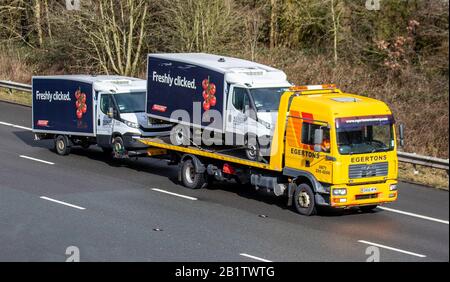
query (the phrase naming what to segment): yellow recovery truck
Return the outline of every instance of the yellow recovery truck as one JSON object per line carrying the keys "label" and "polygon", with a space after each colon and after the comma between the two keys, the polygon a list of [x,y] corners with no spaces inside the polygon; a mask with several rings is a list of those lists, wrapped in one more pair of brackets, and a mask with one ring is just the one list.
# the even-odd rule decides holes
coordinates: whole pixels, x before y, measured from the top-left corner
{"label": "yellow recovery truck", "polygon": [[[257,189],[265,189],[276,196],[285,196],[289,206],[294,205],[299,214],[308,215],[315,214],[318,206],[328,206],[338,208],[358,207],[363,211],[370,211],[378,205],[395,201],[398,196],[397,187],[398,162],[395,123],[392,113],[386,104],[378,100],[356,95],[344,93],[333,85],[321,85],[319,86],[293,86],[281,96],[277,122],[272,139],[270,156],[266,162],[256,162],[232,154],[227,150],[196,146],[177,146],[160,138],[139,139],[139,141],[149,146],[148,153],[150,157],[170,158],[172,164],[179,164],[179,179],[186,188],[196,189],[204,187],[213,180],[235,180],[239,183],[249,183]],[[401,143],[403,142],[403,126],[400,126],[399,135]]]}

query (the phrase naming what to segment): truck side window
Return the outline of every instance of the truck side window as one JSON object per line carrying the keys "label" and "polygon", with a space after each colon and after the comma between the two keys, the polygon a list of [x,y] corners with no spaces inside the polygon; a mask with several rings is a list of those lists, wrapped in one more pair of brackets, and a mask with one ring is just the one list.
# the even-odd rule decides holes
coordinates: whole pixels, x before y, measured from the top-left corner
{"label": "truck side window", "polygon": [[242,88],[234,88],[233,97],[232,99],[233,105],[236,109],[243,112],[244,110],[244,98],[246,95],[246,90]]}
{"label": "truck side window", "polygon": [[110,105],[110,99],[109,95],[101,95],[100,106],[101,111],[105,114],[108,114],[109,109]]}
{"label": "truck side window", "polygon": [[[302,137],[301,139],[303,144],[310,145],[314,145],[314,141],[315,131],[316,129],[320,129],[321,127],[320,125],[304,122],[302,126]],[[323,145],[328,148],[322,148],[325,152],[329,152],[330,148],[329,149],[330,143],[330,131],[329,129],[322,126],[323,132],[323,136],[324,140]]]}

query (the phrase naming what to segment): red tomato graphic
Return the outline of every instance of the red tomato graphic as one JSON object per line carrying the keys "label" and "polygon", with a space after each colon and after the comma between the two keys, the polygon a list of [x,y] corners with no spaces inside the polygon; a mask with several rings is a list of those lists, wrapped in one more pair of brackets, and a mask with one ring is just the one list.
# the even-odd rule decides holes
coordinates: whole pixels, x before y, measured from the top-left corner
{"label": "red tomato graphic", "polygon": [[75,98],[78,100],[81,94],[81,91],[79,90],[78,89],[75,93]]}
{"label": "red tomato graphic", "polygon": [[76,107],[77,109],[80,108],[81,102],[77,100],[76,103]]}
{"label": "red tomato graphic", "polygon": [[81,101],[82,103],[86,103],[86,94],[82,93],[81,96]]}
{"label": "red tomato graphic", "polygon": [[87,109],[87,108],[86,104],[82,104],[81,106],[81,110],[83,114],[86,113]]}
{"label": "red tomato graphic", "polygon": [[204,79],[202,82],[202,86],[205,91],[207,89],[209,84],[209,80],[208,79]]}
{"label": "red tomato graphic", "polygon": [[203,108],[206,112],[207,111],[210,109],[210,103],[209,103],[206,101],[204,101],[203,104]]}
{"label": "red tomato graphic", "polygon": [[215,96],[211,96],[211,98],[209,100],[210,106],[214,107],[216,104],[216,97]]}
{"label": "red tomato graphic", "polygon": [[203,95],[204,100],[207,100],[209,96],[207,92],[205,91],[207,90],[203,91],[202,95]]}
{"label": "red tomato graphic", "polygon": [[209,94],[214,95],[215,95],[216,91],[216,85],[214,83],[210,83],[209,86]]}
{"label": "red tomato graphic", "polygon": [[78,109],[76,113],[77,118],[80,119],[81,119],[83,114],[81,109]]}

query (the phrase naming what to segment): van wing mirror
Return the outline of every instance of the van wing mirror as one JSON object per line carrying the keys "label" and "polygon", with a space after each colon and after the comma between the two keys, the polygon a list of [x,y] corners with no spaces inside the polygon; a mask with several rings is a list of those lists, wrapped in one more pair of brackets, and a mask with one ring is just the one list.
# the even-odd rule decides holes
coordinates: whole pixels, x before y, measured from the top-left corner
{"label": "van wing mirror", "polygon": [[404,145],[404,124],[400,124],[399,127],[399,134],[400,146],[403,147]]}
{"label": "van wing mirror", "polygon": [[114,116],[114,111],[113,107],[109,107],[108,112],[108,114],[107,114],[109,118],[113,118]]}
{"label": "van wing mirror", "polygon": [[321,146],[322,145],[324,136],[323,137],[324,132],[323,129],[315,129],[314,136],[314,151],[316,152],[320,152],[322,151]]}

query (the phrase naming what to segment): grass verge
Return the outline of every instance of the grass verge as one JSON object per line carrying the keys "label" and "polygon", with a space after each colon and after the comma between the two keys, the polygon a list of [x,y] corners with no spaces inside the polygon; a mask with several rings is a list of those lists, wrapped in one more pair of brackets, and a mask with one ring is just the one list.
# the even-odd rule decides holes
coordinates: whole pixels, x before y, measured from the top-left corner
{"label": "grass verge", "polygon": [[11,92],[8,90],[4,89],[0,89],[0,100],[24,105],[31,106],[31,93],[27,92],[11,90],[13,91]]}

